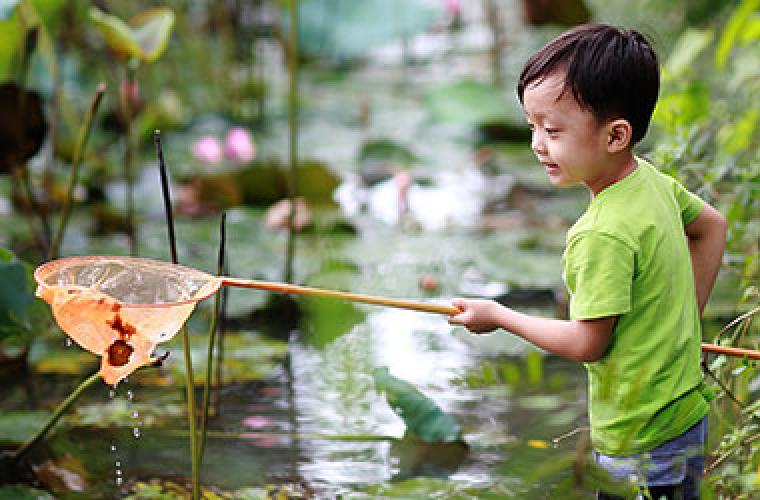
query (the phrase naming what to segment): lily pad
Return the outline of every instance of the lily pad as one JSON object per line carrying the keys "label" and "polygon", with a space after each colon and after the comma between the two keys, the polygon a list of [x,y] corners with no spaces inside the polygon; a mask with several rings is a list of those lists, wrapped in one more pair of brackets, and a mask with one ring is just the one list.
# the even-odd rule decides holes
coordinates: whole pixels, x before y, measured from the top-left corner
{"label": "lily pad", "polygon": [[[224,350],[222,371],[224,384],[230,383],[257,380],[270,376],[278,369],[287,351],[287,342],[267,338],[257,334],[242,332],[228,332],[224,338]],[[134,377],[135,381],[145,385],[184,385],[184,356],[182,352],[181,332],[171,342],[161,345],[161,350],[168,350],[171,354],[164,362],[161,370],[147,369],[137,372]],[[205,383],[208,342],[206,334],[190,333],[194,380],[196,386]]]}
{"label": "lily pad", "polygon": [[155,425],[165,418],[175,418],[182,417],[185,413],[185,407],[183,403],[163,402],[157,405],[155,401],[148,403],[138,403],[121,398],[111,400],[106,403],[97,404],[79,405],[73,415],[67,416],[66,421],[77,425],[106,428],[119,427],[134,427],[139,420],[141,426],[150,426]]}
{"label": "lily pad", "polygon": [[394,411],[404,420],[407,430],[426,442],[452,442],[461,440],[461,431],[454,418],[447,414],[434,402],[411,384],[390,374],[388,367],[378,367],[373,370],[373,374],[376,390],[385,393],[388,403]]}
{"label": "lily pad", "polygon": [[501,90],[490,84],[470,78],[466,78],[455,82],[443,84],[430,91],[427,96],[426,103],[431,116],[434,120],[438,121],[471,126],[488,123],[510,122],[525,127],[516,100],[508,101]]}
{"label": "lily pad", "polygon": [[30,289],[27,270],[22,262],[18,261],[12,253],[0,249],[0,334],[20,328],[28,322],[26,318],[29,305],[34,299],[34,295]]}
{"label": "lily pad", "polygon": [[301,303],[304,312],[301,329],[305,334],[303,338],[304,342],[315,347],[322,348],[337,338],[347,333],[364,319],[365,315],[351,303],[325,298],[304,298]]}
{"label": "lily pad", "polygon": [[49,412],[41,411],[12,411],[8,412],[0,412],[0,442],[15,444],[22,444],[28,439],[44,425],[50,416]]}

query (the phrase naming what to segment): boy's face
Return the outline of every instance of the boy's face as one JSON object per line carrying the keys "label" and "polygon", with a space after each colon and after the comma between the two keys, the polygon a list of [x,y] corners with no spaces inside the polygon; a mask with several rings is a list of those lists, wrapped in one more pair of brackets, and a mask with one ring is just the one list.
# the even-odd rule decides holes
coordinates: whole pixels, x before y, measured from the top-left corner
{"label": "boy's face", "polygon": [[523,94],[523,105],[525,114],[532,130],[532,139],[531,146],[539,162],[543,164],[552,183],[557,186],[564,187],[582,183],[586,184],[595,194],[599,191],[595,188],[604,183],[606,175],[605,168],[609,166],[609,141],[610,137],[608,127],[598,122],[591,112],[580,107],[570,91],[565,91],[564,72],[554,72],[542,80],[538,80],[528,85]]}

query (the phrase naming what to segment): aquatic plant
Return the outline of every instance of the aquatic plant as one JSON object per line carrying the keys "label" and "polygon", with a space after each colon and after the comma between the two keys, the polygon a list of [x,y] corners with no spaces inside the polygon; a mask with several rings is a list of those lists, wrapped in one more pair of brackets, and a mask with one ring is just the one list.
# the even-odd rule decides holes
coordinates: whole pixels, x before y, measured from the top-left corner
{"label": "aquatic plant", "polygon": [[168,44],[175,18],[174,13],[170,8],[162,7],[149,9],[132,18],[128,23],[117,17],[106,13],[95,7],[91,7],[89,11],[90,19],[100,31],[110,51],[122,67],[123,77],[119,88],[123,90],[119,96],[125,143],[123,173],[127,185],[126,198],[126,228],[129,236],[131,256],[138,254],[138,244],[135,225],[134,186],[135,180],[133,163],[136,146],[136,139],[132,125],[138,110],[135,106],[135,91],[138,87],[136,74],[140,64],[154,62],[162,55]]}

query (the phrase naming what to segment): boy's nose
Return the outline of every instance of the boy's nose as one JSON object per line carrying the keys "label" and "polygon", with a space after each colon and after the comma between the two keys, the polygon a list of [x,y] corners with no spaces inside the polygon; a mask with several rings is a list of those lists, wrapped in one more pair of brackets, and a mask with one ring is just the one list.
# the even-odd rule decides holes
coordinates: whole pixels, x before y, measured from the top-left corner
{"label": "boy's nose", "polygon": [[535,130],[532,132],[531,143],[531,148],[535,154],[540,156],[546,154],[546,150],[545,143],[544,139],[540,131]]}

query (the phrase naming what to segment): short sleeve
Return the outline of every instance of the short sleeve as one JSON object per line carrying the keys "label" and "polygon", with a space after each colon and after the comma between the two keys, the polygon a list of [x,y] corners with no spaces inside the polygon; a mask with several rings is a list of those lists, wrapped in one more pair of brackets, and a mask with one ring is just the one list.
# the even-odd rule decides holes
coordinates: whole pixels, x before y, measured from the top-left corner
{"label": "short sleeve", "polygon": [[628,245],[616,237],[601,232],[587,232],[578,235],[569,243],[564,256],[565,267],[564,271],[566,284],[570,293],[570,319],[590,319],[620,315],[631,311],[631,298],[635,256],[633,249]]}
{"label": "short sleeve", "polygon": [[678,204],[680,211],[683,224],[685,226],[694,221],[699,215],[704,207],[704,203],[700,198],[683,187],[677,180],[673,179],[674,196]]}

